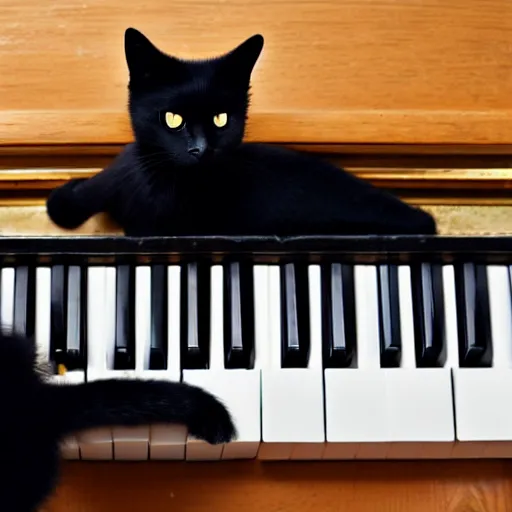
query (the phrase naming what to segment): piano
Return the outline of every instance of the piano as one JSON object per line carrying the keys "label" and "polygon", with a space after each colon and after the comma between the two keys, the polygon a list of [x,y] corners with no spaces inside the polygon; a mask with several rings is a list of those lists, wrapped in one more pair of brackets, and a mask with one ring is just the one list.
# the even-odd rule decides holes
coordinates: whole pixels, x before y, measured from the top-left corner
{"label": "piano", "polygon": [[[198,443],[179,427],[85,432],[62,443],[64,465],[58,491],[47,507],[50,512],[207,510],[223,512],[272,510],[429,511],[501,511],[509,508],[511,479],[510,320],[512,109],[510,83],[512,5],[508,0],[404,2],[328,0],[324,2],[278,0],[206,2],[191,0],[125,2],[4,0],[0,26],[0,321],[35,335],[44,360],[53,367],[55,381],[79,382],[108,376],[181,379],[194,382],[225,398],[240,427],[239,440],[217,448]],[[274,239],[130,240],[103,214],[73,232],[60,230],[48,220],[43,204],[50,190],[72,178],[90,176],[109,163],[132,136],[126,109],[127,71],[121,42],[128,25],[142,30],[160,47],[185,57],[206,57],[226,51],[256,32],[265,35],[265,46],[254,72],[246,139],[314,153],[434,214],[441,234],[436,238]]]}
{"label": "piano", "polygon": [[124,237],[7,237],[0,240],[0,309],[2,326],[35,338],[41,354],[53,369],[56,381],[85,382],[105,378],[160,378],[196,384],[213,393],[229,407],[240,433],[236,442],[213,446],[189,437],[183,426],[114,427],[80,434],[62,444],[63,456],[73,460],[158,460],[221,461],[237,459],[296,460],[499,458],[512,457],[512,308],[512,237],[435,237],[395,236],[391,237],[295,237],[291,238],[229,237],[134,238]]}

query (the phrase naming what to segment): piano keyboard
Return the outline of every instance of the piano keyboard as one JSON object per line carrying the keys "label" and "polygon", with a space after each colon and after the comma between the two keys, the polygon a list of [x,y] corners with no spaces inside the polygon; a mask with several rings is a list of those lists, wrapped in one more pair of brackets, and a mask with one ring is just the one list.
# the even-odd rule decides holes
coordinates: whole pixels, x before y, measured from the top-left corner
{"label": "piano keyboard", "polygon": [[55,380],[75,383],[105,378],[160,378],[197,384],[220,398],[232,412],[240,436],[233,443],[213,446],[189,437],[182,426],[115,427],[82,433],[63,442],[62,451],[65,458],[89,460],[222,460],[233,459],[296,460],[442,458],[512,458],[512,246],[510,238],[403,237],[263,239],[174,239],[84,238],[0,238],[0,312],[2,326],[35,338],[41,355],[54,366]]}

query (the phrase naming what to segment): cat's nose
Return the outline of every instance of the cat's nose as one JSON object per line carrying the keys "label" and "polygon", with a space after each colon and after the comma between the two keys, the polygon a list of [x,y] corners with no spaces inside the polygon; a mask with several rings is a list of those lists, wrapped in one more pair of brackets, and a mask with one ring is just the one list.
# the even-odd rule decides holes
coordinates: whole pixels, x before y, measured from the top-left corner
{"label": "cat's nose", "polygon": [[204,154],[205,150],[199,147],[193,147],[188,150],[189,154],[199,159],[200,159],[203,154]]}
{"label": "cat's nose", "polygon": [[189,154],[200,160],[204,156],[208,149],[208,144],[207,140],[203,137],[199,137],[195,139],[194,143],[188,150]]}

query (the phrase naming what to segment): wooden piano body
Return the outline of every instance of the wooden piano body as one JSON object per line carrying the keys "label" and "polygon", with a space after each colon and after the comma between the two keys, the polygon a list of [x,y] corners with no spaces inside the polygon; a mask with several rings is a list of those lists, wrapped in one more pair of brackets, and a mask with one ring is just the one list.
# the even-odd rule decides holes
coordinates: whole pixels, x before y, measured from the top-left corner
{"label": "wooden piano body", "polygon": [[[124,59],[123,34],[128,25],[140,29],[162,49],[186,58],[222,54],[255,32],[265,35],[265,48],[255,69],[247,140],[281,144],[316,153],[434,213],[442,234],[512,234],[512,4],[506,0],[401,1],[363,0],[290,1],[278,0],[183,1],[55,0],[48,2],[4,0],[0,14],[0,234],[7,236],[25,234],[68,234],[48,222],[43,204],[48,190],[74,176],[88,176],[102,168],[132,138],[126,110],[127,71]],[[508,461],[261,463],[257,461],[212,463],[66,463],[57,497],[47,506],[50,511],[173,510],[365,510],[505,511],[510,509],[512,467]],[[119,229],[100,214],[74,234],[119,233]]]}

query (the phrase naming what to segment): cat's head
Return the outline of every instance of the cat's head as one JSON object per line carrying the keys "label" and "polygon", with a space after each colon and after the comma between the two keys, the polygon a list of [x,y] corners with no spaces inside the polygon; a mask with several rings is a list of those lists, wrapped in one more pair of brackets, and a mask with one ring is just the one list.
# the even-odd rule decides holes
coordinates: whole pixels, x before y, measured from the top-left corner
{"label": "cat's head", "polygon": [[130,27],[125,34],[125,51],[129,74],[129,112],[136,141],[156,153],[150,160],[170,160],[177,165],[187,167],[203,162],[238,146],[243,140],[248,107],[251,74],[263,47],[263,36],[254,35],[228,53],[215,58],[200,60],[186,60],[164,53],[153,45],[142,33]]}

